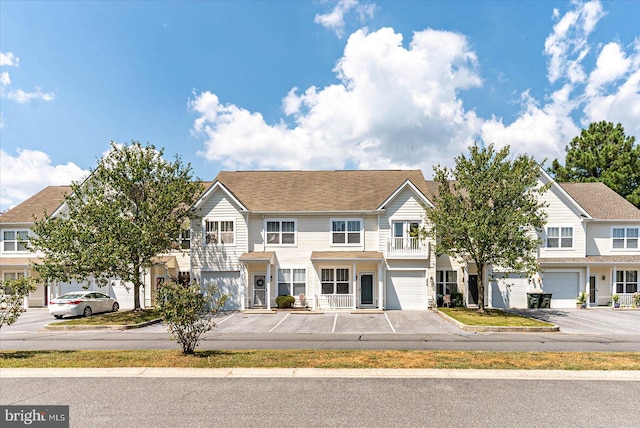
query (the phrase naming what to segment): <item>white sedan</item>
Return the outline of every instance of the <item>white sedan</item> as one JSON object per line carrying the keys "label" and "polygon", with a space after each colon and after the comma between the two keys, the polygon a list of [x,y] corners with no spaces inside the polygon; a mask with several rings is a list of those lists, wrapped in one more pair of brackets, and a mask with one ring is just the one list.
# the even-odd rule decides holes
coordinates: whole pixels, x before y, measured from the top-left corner
{"label": "white sedan", "polygon": [[54,299],[49,302],[49,313],[59,320],[65,315],[78,316],[90,316],[94,313],[107,312],[115,312],[119,310],[119,304],[116,299],[99,292],[91,291],[79,291],[65,294]]}

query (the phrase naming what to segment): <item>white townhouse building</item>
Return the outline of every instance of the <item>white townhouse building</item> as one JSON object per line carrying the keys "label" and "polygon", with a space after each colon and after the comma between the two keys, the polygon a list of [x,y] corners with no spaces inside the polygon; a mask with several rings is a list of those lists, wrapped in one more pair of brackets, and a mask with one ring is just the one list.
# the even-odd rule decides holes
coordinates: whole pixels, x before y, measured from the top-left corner
{"label": "white townhouse building", "polygon": [[[297,305],[321,309],[380,309],[423,310],[442,302],[443,295],[459,293],[465,305],[475,306],[478,296],[478,274],[474,264],[434,253],[435,242],[416,237],[412,230],[425,225],[425,210],[433,207],[438,183],[425,180],[420,170],[380,170],[375,171],[264,171],[220,172],[213,182],[203,182],[203,193],[193,207],[190,228],[183,231],[178,241],[180,249],[156,256],[153,267],[145,271],[141,300],[147,307],[154,304],[155,291],[164,281],[175,280],[215,283],[231,296],[225,309],[274,308],[277,295],[293,295]],[[557,183],[541,169],[540,184],[551,183],[550,188],[542,197],[547,204],[548,219],[537,254],[543,272],[532,278],[490,266],[484,274],[485,302],[490,308],[527,307],[527,292],[552,292],[551,308],[574,308],[577,294],[585,290],[590,306],[607,306],[615,293],[623,306],[631,306],[633,294],[637,292],[640,269],[640,210],[602,183]],[[63,195],[71,190],[66,186],[50,186],[0,216],[0,277],[4,279],[35,275],[29,265],[40,257],[27,247],[35,215],[64,212]],[[29,298],[30,306],[46,306],[50,299],[65,292],[81,288],[99,288],[92,280],[81,283],[43,283]],[[109,282],[109,294],[117,296],[123,308],[133,307],[133,295],[117,279]]]}

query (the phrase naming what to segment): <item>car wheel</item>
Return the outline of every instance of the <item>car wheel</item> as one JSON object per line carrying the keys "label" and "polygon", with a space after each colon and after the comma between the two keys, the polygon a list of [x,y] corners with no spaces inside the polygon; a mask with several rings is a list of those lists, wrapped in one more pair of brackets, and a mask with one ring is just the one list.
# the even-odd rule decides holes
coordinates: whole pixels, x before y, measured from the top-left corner
{"label": "car wheel", "polygon": [[119,309],[119,304],[116,302],[114,302],[112,307],[112,311],[115,312],[117,312]]}
{"label": "car wheel", "polygon": [[63,315],[55,315],[53,316],[57,319],[62,319],[63,317]]}
{"label": "car wheel", "polygon": [[92,311],[91,307],[88,306],[84,309],[83,314],[86,317],[90,317],[92,315]]}

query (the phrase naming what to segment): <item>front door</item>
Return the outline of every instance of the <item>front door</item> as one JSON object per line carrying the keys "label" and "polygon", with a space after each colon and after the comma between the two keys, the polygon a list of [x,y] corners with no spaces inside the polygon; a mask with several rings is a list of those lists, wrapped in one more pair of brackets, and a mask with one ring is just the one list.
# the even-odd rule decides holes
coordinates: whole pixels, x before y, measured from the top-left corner
{"label": "front door", "polygon": [[590,276],[589,279],[589,298],[590,306],[597,306],[597,295],[596,280],[596,276]]}
{"label": "front door", "polygon": [[254,274],[253,277],[253,306],[263,307],[266,306],[266,274]]}
{"label": "front door", "polygon": [[373,274],[362,274],[360,277],[360,305],[364,307],[374,305],[374,287]]}
{"label": "front door", "polygon": [[478,302],[478,275],[469,275],[468,279],[469,285],[469,304],[477,304]]}

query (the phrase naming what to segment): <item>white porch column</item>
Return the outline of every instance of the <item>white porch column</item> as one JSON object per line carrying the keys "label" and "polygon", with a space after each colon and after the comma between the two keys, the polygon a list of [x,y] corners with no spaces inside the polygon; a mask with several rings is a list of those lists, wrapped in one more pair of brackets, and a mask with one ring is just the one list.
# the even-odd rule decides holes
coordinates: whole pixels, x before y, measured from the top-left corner
{"label": "white porch column", "polygon": [[267,272],[266,276],[267,276],[266,280],[267,284],[266,291],[267,309],[269,310],[271,309],[270,298],[270,291],[272,282],[271,279],[271,265],[270,261],[267,265]]}
{"label": "white porch column", "polygon": [[614,265],[610,281],[611,285],[610,290],[611,288],[611,296],[613,296],[613,294],[616,294],[616,288],[615,284],[616,280],[617,272],[616,266]]}
{"label": "white porch column", "polygon": [[377,274],[378,281],[378,309],[382,310],[384,306],[383,305],[383,279],[382,262],[378,262],[378,276]]}
{"label": "white porch column", "polygon": [[352,281],[353,287],[353,296],[352,309],[356,309],[357,305],[358,287],[357,278],[356,265],[355,261],[352,265],[353,273]]}

